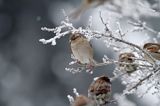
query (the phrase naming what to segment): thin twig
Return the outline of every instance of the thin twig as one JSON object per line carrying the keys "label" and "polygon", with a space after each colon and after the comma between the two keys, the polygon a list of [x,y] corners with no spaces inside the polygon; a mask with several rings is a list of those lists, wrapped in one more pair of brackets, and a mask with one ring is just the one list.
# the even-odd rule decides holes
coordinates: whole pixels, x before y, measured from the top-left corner
{"label": "thin twig", "polygon": [[135,89],[140,85],[146,80],[153,76],[154,74],[155,73],[159,71],[160,69],[160,65],[158,68],[154,70],[155,71],[151,73],[142,79],[139,80],[139,82],[129,89],[127,90],[130,91],[132,90]]}
{"label": "thin twig", "polygon": [[[110,35],[106,35],[106,33],[104,34],[100,34],[104,36],[104,37],[108,37],[115,40],[116,41],[129,45],[138,49],[144,53],[146,55],[151,58],[152,61],[155,61],[155,59],[148,53],[140,47],[137,45],[130,42],[128,42],[126,41],[113,36],[113,34],[111,33],[108,34]],[[100,18],[102,22],[108,31],[108,32],[111,32],[108,27],[107,23],[105,23],[100,13]],[[153,64],[152,62],[151,64]]]}
{"label": "thin twig", "polygon": [[139,20],[136,22],[137,23],[129,21],[128,23],[132,25],[137,27],[142,28],[145,30],[155,34],[156,35],[160,35],[160,32],[156,31],[148,26],[147,27],[146,23]]}
{"label": "thin twig", "polygon": [[146,65],[142,64],[130,63],[123,62],[115,61],[107,61],[109,62],[98,63],[94,66],[96,67],[105,66],[106,65],[113,64],[117,64],[130,65],[134,65],[146,67],[154,67],[151,65]]}

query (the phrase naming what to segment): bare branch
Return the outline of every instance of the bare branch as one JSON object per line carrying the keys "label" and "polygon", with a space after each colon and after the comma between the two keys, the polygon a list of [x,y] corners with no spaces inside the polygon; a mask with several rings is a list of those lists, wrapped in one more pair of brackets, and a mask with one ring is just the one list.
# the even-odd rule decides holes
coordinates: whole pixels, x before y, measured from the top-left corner
{"label": "bare branch", "polygon": [[146,25],[146,22],[143,22],[139,20],[136,22],[129,21],[128,23],[134,26],[141,28],[143,30],[149,31],[150,32],[156,35],[160,35],[160,32],[156,31],[155,30],[151,28]]}
{"label": "bare branch", "polygon": [[160,71],[160,66],[158,67],[151,73],[142,79],[139,80],[139,82],[129,89],[127,90],[130,91],[134,89],[138,89],[136,88],[141,85],[144,81],[149,80],[149,78],[153,76],[154,74],[155,73],[159,71]]}
{"label": "bare branch", "polygon": [[[120,39],[116,37],[114,37],[114,36],[109,29],[106,23],[105,24],[101,15],[100,16],[101,20],[104,25],[108,31],[109,33],[108,32],[106,36],[106,34],[100,34],[103,35],[101,36],[108,37],[115,40],[116,41],[129,45],[136,48],[141,51],[145,54],[153,60],[151,61],[155,61],[155,59],[148,53],[137,45],[130,42],[128,42],[124,40]],[[108,36],[108,34],[109,34],[109,35]],[[123,35],[122,34],[122,36],[123,36]]]}

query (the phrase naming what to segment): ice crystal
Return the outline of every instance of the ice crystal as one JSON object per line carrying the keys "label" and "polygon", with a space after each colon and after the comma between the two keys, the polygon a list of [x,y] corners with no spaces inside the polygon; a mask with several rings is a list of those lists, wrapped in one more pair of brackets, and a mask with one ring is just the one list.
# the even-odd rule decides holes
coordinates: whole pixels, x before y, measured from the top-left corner
{"label": "ice crystal", "polygon": [[[141,31],[145,31],[154,34],[152,35],[156,35],[154,39],[151,39],[155,42],[159,42],[156,38],[160,37],[160,32],[155,30],[149,26],[147,22],[140,20],[141,18],[140,17],[144,15],[147,16],[151,16],[150,12],[155,14],[152,14],[152,16],[160,16],[158,11],[157,11],[145,0],[142,2],[131,0],[125,0],[121,1],[119,0],[115,0],[117,1],[112,4],[110,4],[114,7],[119,9],[116,12],[122,15],[122,17],[127,17],[131,20],[129,22],[128,20],[128,25],[131,25],[130,31],[128,31],[124,33],[123,29],[121,25],[121,21],[119,20],[114,23],[117,27],[117,29],[113,30],[111,23],[109,19],[105,20],[103,16],[102,17],[102,12],[100,12],[100,19],[102,23],[104,26],[104,31],[93,30],[92,27],[93,22],[94,22],[92,17],[90,17],[87,27],[85,28],[82,27],[76,28],[74,26],[70,21],[68,17],[68,16],[65,15],[65,20],[61,22],[61,23],[58,27],[54,28],[47,28],[45,27],[41,28],[43,32],[44,31],[53,32],[55,35],[51,38],[47,40],[43,39],[38,40],[44,44],[52,43],[50,44],[55,45],[56,45],[56,40],[60,38],[69,34],[75,33],[80,33],[85,36],[88,40],[89,41],[93,39],[95,39],[102,40],[108,48],[110,48],[116,51],[117,55],[127,49],[134,54],[135,54],[135,62],[131,63],[122,63],[120,64],[128,65],[135,65],[137,66],[137,70],[129,74],[127,73],[123,70],[119,68],[119,66],[120,62],[115,59],[111,59],[105,55],[102,59],[103,61],[104,62],[95,64],[94,68],[110,64],[115,64],[116,66],[115,70],[113,71],[114,77],[113,79],[118,78],[121,80],[122,84],[124,84],[125,88],[123,92],[123,95],[128,94],[133,94],[133,93],[137,94],[137,96],[141,97],[145,94],[147,94],[151,89],[155,89],[154,90],[153,94],[157,94],[160,93],[160,63],[157,59],[154,63],[148,61],[143,58],[145,58],[144,54],[150,58],[155,61],[155,59],[138,44],[135,44],[130,42],[124,37],[130,33],[133,33]],[[72,74],[78,73],[84,70],[88,72],[93,72],[86,68],[86,65],[82,64],[78,64],[78,66],[77,67],[65,68],[65,70],[74,73]],[[74,56],[72,56],[73,61],[69,63],[70,66],[77,65]],[[69,101],[73,103],[73,99],[72,97],[68,95]],[[76,90],[77,89],[73,89],[74,93],[78,96],[79,95]],[[148,14],[145,13],[149,12]],[[144,88],[145,85],[145,90]],[[143,88],[143,93],[142,91]]]}

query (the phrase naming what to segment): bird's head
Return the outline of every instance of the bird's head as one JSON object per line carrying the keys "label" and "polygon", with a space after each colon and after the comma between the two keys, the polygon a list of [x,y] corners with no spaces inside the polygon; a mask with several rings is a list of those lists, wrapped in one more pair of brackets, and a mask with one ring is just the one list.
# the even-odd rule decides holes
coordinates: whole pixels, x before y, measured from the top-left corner
{"label": "bird's head", "polygon": [[80,38],[84,36],[83,35],[79,33],[75,33],[71,34],[70,38],[70,42],[73,41],[75,41]]}
{"label": "bird's head", "polygon": [[149,52],[156,53],[160,52],[160,44],[154,43],[146,43],[143,48],[147,50]]}
{"label": "bird's head", "polygon": [[121,53],[119,56],[119,61],[122,62],[128,62],[132,63],[134,61],[135,55],[132,53]]}

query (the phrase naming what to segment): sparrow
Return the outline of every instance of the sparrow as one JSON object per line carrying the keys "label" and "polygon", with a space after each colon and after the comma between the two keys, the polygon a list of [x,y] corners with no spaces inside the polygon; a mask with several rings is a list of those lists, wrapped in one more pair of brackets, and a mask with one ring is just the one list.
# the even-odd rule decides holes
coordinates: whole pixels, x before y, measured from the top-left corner
{"label": "sparrow", "polygon": [[[132,53],[121,53],[119,56],[118,62],[120,62],[118,65],[120,66],[117,66],[121,69],[120,70],[125,72],[129,74],[135,71],[136,71],[138,66],[135,64],[133,64],[135,62],[134,57],[135,59],[135,55]],[[125,63],[123,64],[122,61],[123,62]],[[128,63],[128,64],[125,64],[126,63]],[[131,63],[130,65],[129,63]]]}
{"label": "sparrow", "polygon": [[101,76],[97,78],[93,81],[89,87],[88,92],[88,96],[91,100],[95,101],[98,106],[103,106],[110,102],[111,94],[111,83],[110,79],[106,76],[102,75],[104,76]]}
{"label": "sparrow", "polygon": [[95,102],[90,99],[87,97],[83,95],[80,95],[76,97],[74,102],[73,102],[72,106],[96,106]]}
{"label": "sparrow", "polygon": [[74,57],[78,62],[79,63],[85,65],[89,68],[91,68],[95,66],[96,64],[96,62],[93,58],[93,49],[90,43],[87,38],[83,35],[79,33],[73,33],[72,35],[71,33],[70,42],[71,50]]}
{"label": "sparrow", "polygon": [[80,17],[81,13],[82,14],[89,9],[93,7],[95,7],[99,6],[103,4],[107,1],[111,1],[109,0],[82,0],[82,2],[79,8],[72,12],[70,15],[71,18],[75,19],[79,17]]}
{"label": "sparrow", "polygon": [[[156,43],[146,43],[145,45],[144,43],[143,49],[147,51],[154,59],[159,60],[160,60],[160,44]],[[152,63],[156,62],[148,56],[146,55],[144,55],[144,58],[148,61]]]}

